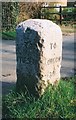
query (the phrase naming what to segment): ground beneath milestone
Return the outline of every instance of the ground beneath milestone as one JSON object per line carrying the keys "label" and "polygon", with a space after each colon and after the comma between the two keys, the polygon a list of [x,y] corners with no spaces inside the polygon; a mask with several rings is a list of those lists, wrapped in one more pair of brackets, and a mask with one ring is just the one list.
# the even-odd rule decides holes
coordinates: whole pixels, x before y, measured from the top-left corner
{"label": "ground beneath milestone", "polygon": [[[2,53],[2,74],[1,78],[2,76],[2,80],[0,80],[0,87],[2,83],[2,86],[3,90],[2,88],[3,95],[8,93],[15,85],[16,81],[16,50],[15,52],[16,48],[15,41],[13,40],[4,40],[0,41],[0,47],[2,42],[2,51],[0,48],[0,53]],[[63,47],[62,60],[61,75],[61,77],[68,77],[73,76],[76,71],[75,70],[75,64],[76,60],[75,56],[76,56],[75,50],[76,52],[75,44],[76,46],[75,39],[75,34],[74,33],[67,35],[68,34],[64,35],[63,36]],[[1,62],[1,55],[0,57],[0,64]]]}

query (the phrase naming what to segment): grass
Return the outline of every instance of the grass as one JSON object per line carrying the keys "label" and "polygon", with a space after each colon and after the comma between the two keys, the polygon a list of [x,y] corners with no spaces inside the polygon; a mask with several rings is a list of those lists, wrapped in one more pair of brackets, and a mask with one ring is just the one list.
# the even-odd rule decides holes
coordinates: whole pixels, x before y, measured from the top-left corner
{"label": "grass", "polygon": [[59,27],[61,28],[63,34],[68,33],[75,33],[76,32],[76,28],[72,26],[67,26],[63,25]]}
{"label": "grass", "polygon": [[26,118],[30,118],[32,120],[35,118],[46,118],[46,120],[48,120],[50,118],[55,118],[59,120],[60,119],[64,120],[64,119],[75,120],[76,118],[76,112],[75,114],[76,106],[76,98],[75,93],[76,77],[71,77],[73,78],[69,78],[65,80],[60,80],[59,84],[54,86],[49,85],[47,89],[46,88],[45,92],[40,98],[36,99],[32,96],[31,97],[27,91],[26,90],[25,94],[21,93],[22,94],[19,94],[14,91],[13,91],[7,95],[3,98],[3,117],[6,118],[11,118],[9,119],[15,118],[15,120],[20,118],[20,120],[26,120]]}
{"label": "grass", "polygon": [[2,33],[2,39],[7,40],[15,40],[16,38],[16,31],[5,31],[3,32]]}

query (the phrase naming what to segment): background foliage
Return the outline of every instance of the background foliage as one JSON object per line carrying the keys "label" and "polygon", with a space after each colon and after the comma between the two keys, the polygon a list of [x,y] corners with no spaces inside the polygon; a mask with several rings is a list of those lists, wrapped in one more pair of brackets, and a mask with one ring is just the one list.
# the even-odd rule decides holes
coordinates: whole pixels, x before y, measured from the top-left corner
{"label": "background foliage", "polygon": [[[54,12],[58,13],[57,9],[51,8],[50,9],[44,8],[41,9],[41,8],[43,4],[43,2],[41,3],[42,2],[38,3],[34,2],[35,3],[29,2],[2,2],[2,29],[7,31],[12,29],[15,30],[16,25],[22,21],[23,21],[30,18],[41,18],[41,13],[42,13],[44,17],[42,18],[45,18],[55,20],[55,21],[60,19],[60,16],[57,14],[48,14],[51,13],[56,13]],[[71,20],[69,21],[76,19],[76,16],[72,14],[74,14],[76,12],[76,8],[72,7],[70,8],[64,8],[62,11],[62,15],[63,13],[64,20]],[[50,5],[52,4],[50,3],[49,3]],[[71,14],[68,13],[72,12],[71,13]],[[68,14],[68,15],[66,14],[67,12]],[[67,15],[64,15],[65,14]]]}
{"label": "background foliage", "polygon": [[6,31],[13,29],[15,29],[16,23],[18,12],[19,8],[18,10],[18,3],[16,2],[2,2],[2,30],[8,30]]}
{"label": "background foliage", "polygon": [[23,21],[30,18],[40,18],[40,14],[41,8],[42,3],[37,3],[39,4],[35,3],[31,3],[25,2],[27,3],[21,2],[2,2],[2,29],[6,31],[13,29],[15,29],[16,25],[22,21]]}

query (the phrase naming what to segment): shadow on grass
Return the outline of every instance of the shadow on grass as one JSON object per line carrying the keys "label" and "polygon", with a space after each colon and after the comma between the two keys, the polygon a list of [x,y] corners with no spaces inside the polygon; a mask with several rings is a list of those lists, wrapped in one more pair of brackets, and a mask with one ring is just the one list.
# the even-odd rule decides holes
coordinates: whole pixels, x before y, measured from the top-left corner
{"label": "shadow on grass", "polygon": [[15,83],[13,82],[4,82],[0,83],[1,85],[2,83],[2,94],[3,96],[8,94],[9,92],[15,88]]}

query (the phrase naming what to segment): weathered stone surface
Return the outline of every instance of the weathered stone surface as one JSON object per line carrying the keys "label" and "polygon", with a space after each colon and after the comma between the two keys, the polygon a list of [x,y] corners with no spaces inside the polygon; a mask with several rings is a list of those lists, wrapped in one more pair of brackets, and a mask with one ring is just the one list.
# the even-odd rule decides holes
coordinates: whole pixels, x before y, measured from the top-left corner
{"label": "weathered stone surface", "polygon": [[43,94],[43,93],[45,89],[48,85],[49,84],[53,84],[57,81],[59,81],[60,77],[60,71],[62,55],[62,33],[60,27],[51,21],[47,20],[37,19],[29,19],[19,24],[16,29],[17,33],[16,47],[17,61],[17,85],[18,89],[24,90],[25,85],[31,93],[35,95],[39,95]]}

